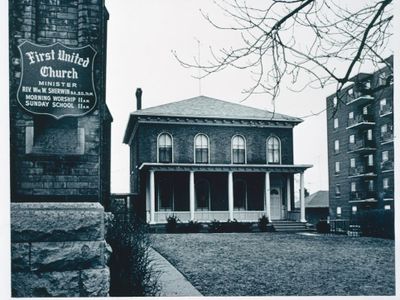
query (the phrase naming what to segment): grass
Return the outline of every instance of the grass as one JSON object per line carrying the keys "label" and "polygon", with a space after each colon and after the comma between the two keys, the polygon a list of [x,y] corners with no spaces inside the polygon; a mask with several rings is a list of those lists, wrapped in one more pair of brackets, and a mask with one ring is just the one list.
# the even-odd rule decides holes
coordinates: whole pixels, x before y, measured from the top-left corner
{"label": "grass", "polygon": [[300,295],[304,296],[317,295],[395,295],[394,245],[394,241],[374,238],[353,238],[345,236],[335,236],[329,235],[309,236],[281,233],[233,233],[199,234],[152,234],[153,247],[166,258],[205,296],[257,296]]}

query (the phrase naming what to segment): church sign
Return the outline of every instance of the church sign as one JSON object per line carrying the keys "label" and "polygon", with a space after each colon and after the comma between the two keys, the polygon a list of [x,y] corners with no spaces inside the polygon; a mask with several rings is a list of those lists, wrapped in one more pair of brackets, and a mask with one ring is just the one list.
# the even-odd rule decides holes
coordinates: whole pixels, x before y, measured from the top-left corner
{"label": "church sign", "polygon": [[94,85],[93,74],[94,59],[96,55],[96,51],[90,46],[75,48],[67,47],[59,43],[43,46],[26,41],[18,46],[21,56],[21,78],[17,96],[17,100],[23,108],[33,114],[48,115],[52,116],[57,119],[67,116],[82,116],[93,110],[97,102]]}

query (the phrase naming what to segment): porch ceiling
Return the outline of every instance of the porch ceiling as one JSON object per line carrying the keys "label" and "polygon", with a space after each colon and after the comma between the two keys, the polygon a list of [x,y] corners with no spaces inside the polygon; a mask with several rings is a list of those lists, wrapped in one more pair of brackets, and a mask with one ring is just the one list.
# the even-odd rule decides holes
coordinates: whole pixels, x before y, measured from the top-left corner
{"label": "porch ceiling", "polygon": [[257,172],[294,173],[299,173],[304,171],[308,168],[312,168],[312,165],[307,165],[303,164],[297,165],[284,165],[280,164],[272,165],[263,164],[259,165],[255,164],[199,164],[191,163],[193,164],[183,163],[142,163],[138,170],[168,171],[183,171],[187,172],[192,171],[199,172],[230,172],[228,171],[237,172]]}

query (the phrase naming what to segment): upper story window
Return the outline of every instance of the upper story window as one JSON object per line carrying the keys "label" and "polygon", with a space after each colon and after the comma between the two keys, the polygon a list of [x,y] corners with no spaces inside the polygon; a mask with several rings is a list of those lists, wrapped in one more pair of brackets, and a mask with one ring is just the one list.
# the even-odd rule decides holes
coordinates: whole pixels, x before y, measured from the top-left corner
{"label": "upper story window", "polygon": [[387,76],[386,72],[381,72],[383,73],[379,74],[378,79],[378,85],[386,85],[387,79],[388,76]]}
{"label": "upper story window", "polygon": [[207,136],[203,134],[197,134],[195,138],[195,163],[208,163],[209,161],[209,140]]}
{"label": "upper story window", "polygon": [[339,151],[339,140],[335,140],[334,143],[334,153],[338,153]]}
{"label": "upper story window", "polygon": [[337,101],[338,103],[337,98],[335,95],[335,98],[334,96],[332,100],[333,104],[333,107],[336,107],[337,105]]}
{"label": "upper story window", "polygon": [[373,166],[374,164],[374,159],[373,154],[369,154],[368,156],[367,154],[367,166]]}
{"label": "upper story window", "polygon": [[158,140],[158,162],[165,163],[169,163],[173,162],[173,145],[172,136],[167,133],[163,133],[159,135]]}
{"label": "upper story window", "polygon": [[382,154],[382,162],[385,162],[389,160],[389,152],[387,151],[383,151]]}
{"label": "upper story window", "polygon": [[278,164],[281,162],[280,153],[280,140],[276,137],[269,137],[267,141],[267,163],[273,163]]}
{"label": "upper story window", "polygon": [[356,192],[357,191],[357,187],[356,182],[351,182],[350,187],[351,192]]}
{"label": "upper story window", "polygon": [[338,118],[335,118],[334,121],[334,127],[335,129],[339,127],[339,122]]}
{"label": "upper story window", "polygon": [[340,162],[335,162],[335,174],[339,174],[340,172]]}
{"label": "upper story window", "polygon": [[386,98],[384,98],[380,100],[380,110],[382,111],[385,107],[387,104]]}
{"label": "upper story window", "polygon": [[350,168],[355,168],[356,164],[355,158],[351,158],[350,161]]}
{"label": "upper story window", "polygon": [[246,145],[244,137],[239,135],[235,135],[232,139],[232,163],[237,164],[245,164],[246,162]]}
{"label": "upper story window", "polygon": [[354,144],[355,142],[355,135],[353,134],[349,136],[349,142],[350,144]]}
{"label": "upper story window", "polygon": [[352,111],[350,112],[349,113],[348,118],[350,119],[354,119],[354,112]]}

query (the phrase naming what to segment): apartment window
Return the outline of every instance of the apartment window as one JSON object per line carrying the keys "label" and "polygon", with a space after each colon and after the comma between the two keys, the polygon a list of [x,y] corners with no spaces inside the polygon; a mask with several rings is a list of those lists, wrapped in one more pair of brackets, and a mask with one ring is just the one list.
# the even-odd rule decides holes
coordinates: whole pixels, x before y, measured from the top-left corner
{"label": "apartment window", "polygon": [[195,162],[198,163],[208,163],[209,159],[209,140],[207,136],[203,134],[197,134],[195,138]]}
{"label": "apartment window", "polygon": [[350,88],[347,93],[349,94],[347,95],[353,96],[353,91],[354,93],[353,88]]}
{"label": "apartment window", "polygon": [[351,168],[355,168],[355,158],[351,158],[350,161],[350,166]]}
{"label": "apartment window", "polygon": [[172,136],[167,133],[163,133],[159,135],[158,142],[158,158],[159,162],[164,163],[169,163],[173,161],[172,156],[173,158],[172,151],[173,147],[172,146]]}
{"label": "apartment window", "polygon": [[378,85],[386,85],[386,81],[387,77],[386,72],[381,72],[383,73],[379,74],[378,79]]}
{"label": "apartment window", "polygon": [[364,89],[370,89],[371,87],[371,83],[368,79],[368,81],[366,81],[362,84],[364,84]]}
{"label": "apartment window", "polygon": [[391,208],[391,206],[389,205],[385,205],[384,208],[386,210],[390,210]]}
{"label": "apartment window", "polygon": [[373,133],[372,129],[368,129],[367,132],[367,140],[370,141],[373,139]]}
{"label": "apartment window", "polygon": [[335,187],[335,194],[336,196],[340,196],[341,192],[340,186],[338,183]]}
{"label": "apartment window", "polygon": [[367,181],[368,191],[370,192],[374,191],[374,182],[373,180],[369,180]]}
{"label": "apartment window", "polygon": [[352,206],[352,213],[355,214],[357,213],[357,206]]}
{"label": "apartment window", "polygon": [[388,128],[387,124],[385,124],[381,126],[381,138],[383,136],[387,133],[388,129]]}
{"label": "apartment window", "polygon": [[356,182],[351,182],[351,186],[350,186],[351,188],[351,192],[356,192],[357,191],[356,186]]}
{"label": "apartment window", "polygon": [[385,107],[387,103],[386,98],[384,98],[380,100],[380,110],[383,110]]}
{"label": "apartment window", "polygon": [[246,156],[245,150],[246,146],[245,145],[245,141],[244,137],[240,136],[241,135],[237,135],[232,138],[232,163],[237,164],[244,164],[245,162],[245,154]]}
{"label": "apartment window", "polygon": [[337,216],[341,216],[341,211],[342,213],[341,207],[337,207],[336,212]]}
{"label": "apartment window", "polygon": [[335,129],[339,127],[339,123],[338,118],[335,118],[334,121],[334,127]]}
{"label": "apartment window", "polygon": [[333,106],[336,107],[337,105],[337,97],[335,96],[332,101],[333,102]]}
{"label": "apartment window", "polygon": [[340,173],[340,162],[335,162],[335,174],[336,174]]}
{"label": "apartment window", "polygon": [[348,118],[350,119],[354,119],[354,112],[349,112]]}
{"label": "apartment window", "polygon": [[382,180],[383,184],[383,189],[385,190],[389,189],[389,178],[383,178],[383,182]]}
{"label": "apartment window", "polygon": [[382,162],[385,162],[389,160],[389,152],[387,151],[383,151],[382,154]]}
{"label": "apartment window", "polygon": [[373,156],[372,154],[371,154],[367,156],[367,162],[368,166],[373,166],[374,165]]}
{"label": "apartment window", "polygon": [[270,163],[280,163],[280,142],[278,138],[276,137],[269,137],[267,141],[267,162]]}
{"label": "apartment window", "polygon": [[334,152],[337,153],[339,152],[339,140],[335,140],[334,143]]}
{"label": "apartment window", "polygon": [[349,138],[349,142],[350,144],[354,144],[355,142],[355,135],[350,135]]}
{"label": "apartment window", "polygon": [[363,109],[363,115],[368,115],[369,108],[368,104],[367,106],[364,106]]}

